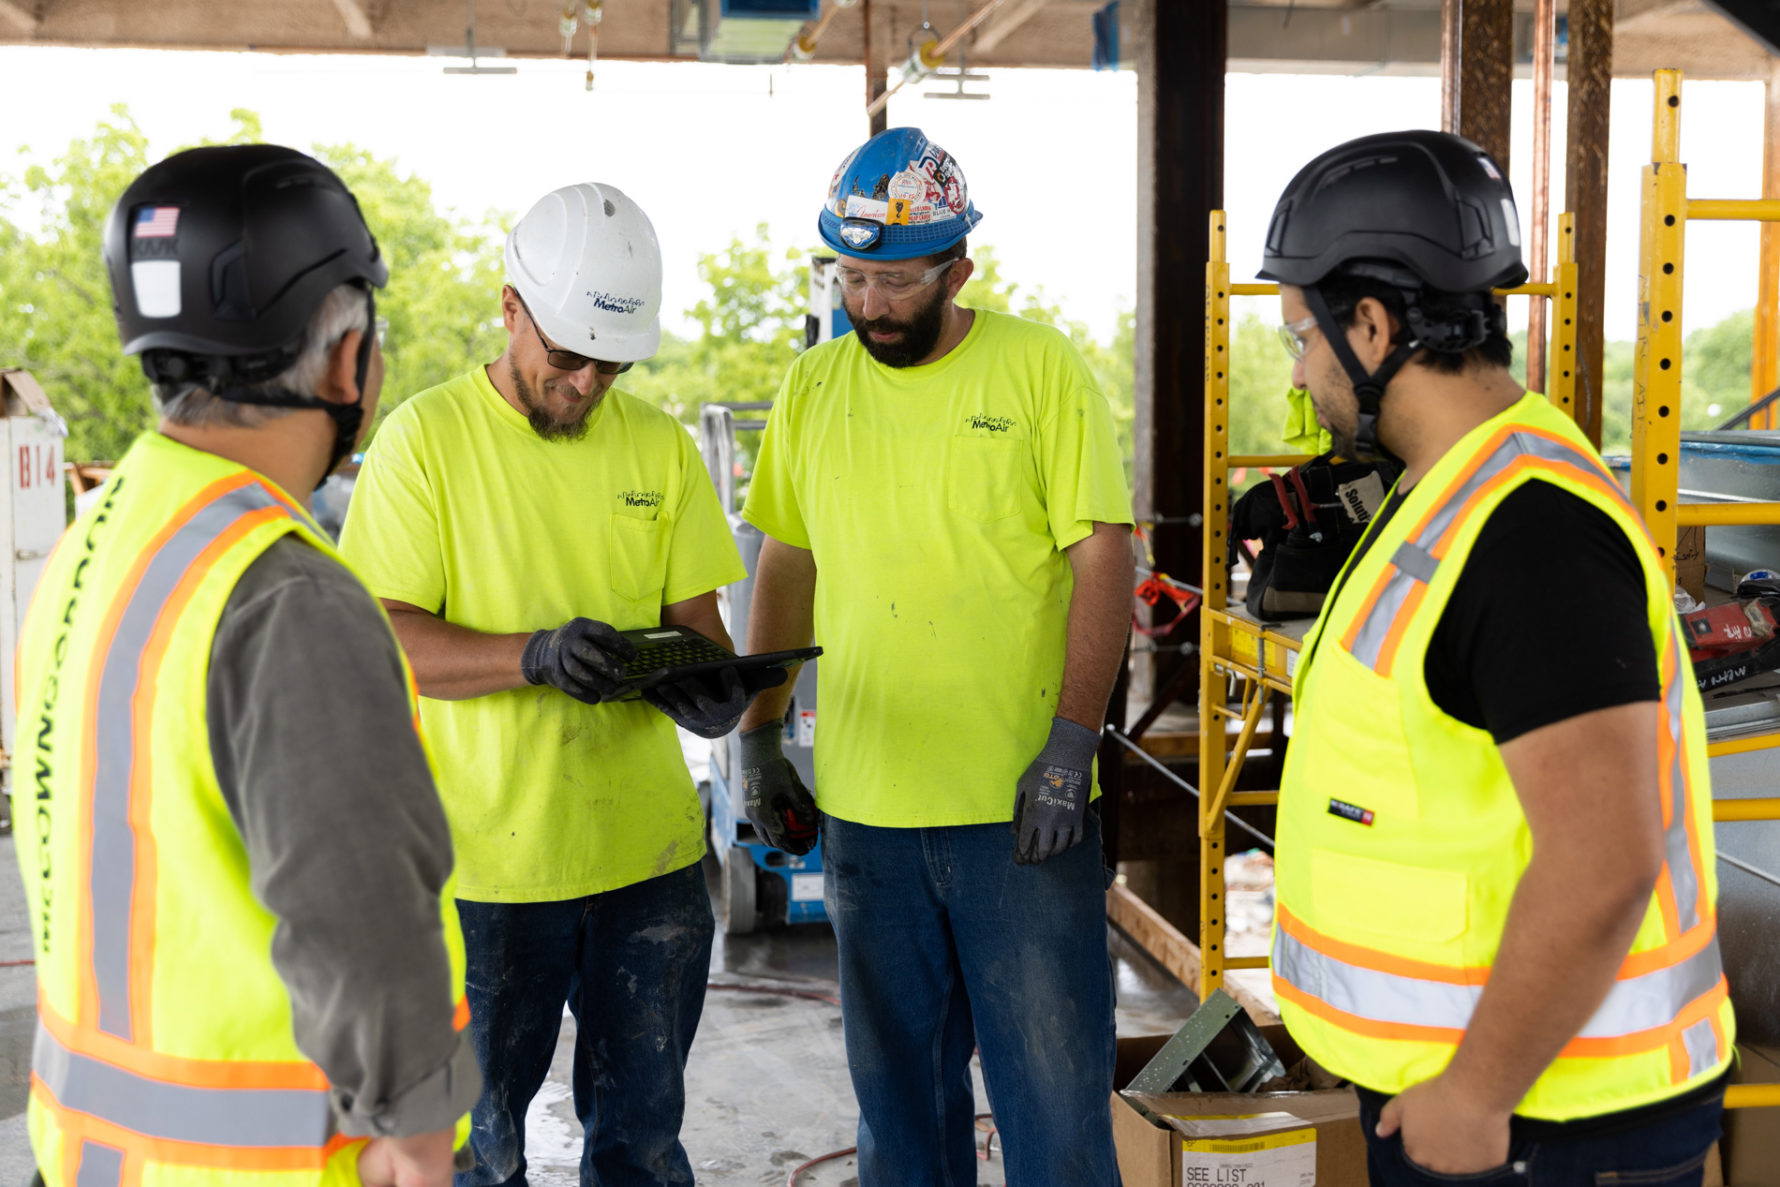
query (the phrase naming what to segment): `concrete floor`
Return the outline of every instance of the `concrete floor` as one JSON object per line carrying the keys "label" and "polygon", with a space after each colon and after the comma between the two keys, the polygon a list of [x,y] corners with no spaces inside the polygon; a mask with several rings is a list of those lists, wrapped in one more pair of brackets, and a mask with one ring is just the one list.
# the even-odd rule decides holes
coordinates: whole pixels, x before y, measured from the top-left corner
{"label": "concrete floor", "polygon": [[[700,1183],[711,1187],[784,1184],[792,1167],[853,1145],[857,1113],[848,1076],[837,1006],[820,1001],[749,991],[786,988],[836,994],[835,947],[827,925],[810,925],[737,939],[718,936],[710,971],[713,985],[736,986],[710,992],[688,1071],[688,1118],[682,1135]],[[23,1187],[33,1170],[24,1117],[34,1019],[33,969],[0,963],[0,1187]],[[532,1187],[576,1187],[579,1143],[568,1085],[574,1023],[565,1017],[555,1065],[528,1118]],[[1109,928],[1119,996],[1118,1027],[1120,1034],[1171,1033],[1196,1005],[1197,997]],[[29,959],[31,950],[15,847],[0,839],[0,962]],[[800,1176],[799,1187],[828,1187],[857,1182],[849,1159],[838,1159]],[[1004,1184],[998,1156],[983,1163],[982,1184]],[[707,881],[716,893],[716,864],[707,857]],[[987,1107],[978,1076],[978,1099]]]}

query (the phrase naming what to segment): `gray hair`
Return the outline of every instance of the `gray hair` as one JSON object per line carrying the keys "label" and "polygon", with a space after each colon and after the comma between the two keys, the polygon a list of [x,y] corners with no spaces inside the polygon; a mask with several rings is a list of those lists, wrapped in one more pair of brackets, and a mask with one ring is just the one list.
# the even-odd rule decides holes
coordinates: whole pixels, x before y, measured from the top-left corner
{"label": "gray hair", "polygon": [[[332,347],[349,331],[369,332],[369,294],[359,285],[347,283],[332,289],[313,313],[306,328],[296,361],[279,376],[242,387],[248,393],[290,392],[301,395],[315,395],[324,376]],[[190,427],[258,427],[298,409],[254,404],[215,397],[202,386],[189,383],[158,383],[151,385],[161,417],[170,423]]]}

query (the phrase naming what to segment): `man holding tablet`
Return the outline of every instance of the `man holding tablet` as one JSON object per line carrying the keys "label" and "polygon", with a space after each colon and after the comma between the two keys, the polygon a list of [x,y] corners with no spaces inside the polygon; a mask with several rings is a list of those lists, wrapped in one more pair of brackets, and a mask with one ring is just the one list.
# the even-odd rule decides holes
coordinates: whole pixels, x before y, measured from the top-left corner
{"label": "man holding tablet", "polygon": [[782,669],[726,670],[635,694],[636,647],[621,632],[683,626],[728,647],[713,591],[745,573],[693,440],[677,421],[611,385],[659,344],[660,254],[649,218],[616,187],[583,183],[547,194],[508,237],[501,307],[509,344],[499,360],[412,397],[392,413],[370,448],[343,533],[341,548],[386,607],[420,684],[422,724],[440,762],[440,788],[456,845],[472,1034],[487,1086],[473,1113],[477,1170],[458,1176],[458,1187],[524,1182],[523,1118],[552,1061],[565,1002],[577,1021],[573,1100],[584,1130],[582,1183],[691,1184],[693,1175],[678,1135],[684,1106],[683,1068],[702,1009],[714,922],[701,875],[705,821],[673,725],[713,738],[731,730],[755,690],[784,680]]}

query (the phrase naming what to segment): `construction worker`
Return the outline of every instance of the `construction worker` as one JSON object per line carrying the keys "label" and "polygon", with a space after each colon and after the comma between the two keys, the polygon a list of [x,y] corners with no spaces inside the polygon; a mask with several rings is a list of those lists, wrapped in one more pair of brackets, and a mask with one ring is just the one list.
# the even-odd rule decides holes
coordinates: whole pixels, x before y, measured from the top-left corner
{"label": "construction worker", "polygon": [[1053,328],[955,303],[972,270],[965,237],[979,221],[958,162],[914,128],[895,128],[875,136],[840,165],[819,218],[855,333],[806,351],[793,365],[772,408],[743,515],[765,533],[750,616],[750,651],[821,642],[823,703],[814,802],[781,752],[786,691],[764,693],[743,718],[742,761],[747,816],[760,837],[792,854],[810,850],[820,821],[827,909],[836,930],[846,1044],[857,1101],[860,1180],[866,1187],[976,1181],[970,1057],[978,1048],[1012,1182],[1102,1187],[1119,1183],[1110,1128],[1114,1025],[1094,759],[1108,696],[1125,648],[1131,606],[1130,502],[1109,405],[1077,350]]}
{"label": "construction worker", "polygon": [[714,591],[745,574],[724,515],[691,435],[674,418],[612,386],[616,377],[655,352],[660,338],[661,262],[655,231],[643,210],[613,185],[579,184],[545,195],[510,233],[500,308],[509,340],[498,360],[412,397],[390,415],[364,461],[341,544],[388,610],[419,679],[422,720],[442,759],[441,787],[457,848],[474,1037],[487,1088],[473,1111],[477,1170],[459,1177],[459,1187],[525,1182],[524,1118],[555,1053],[565,1001],[577,1024],[572,1093],[584,1132],[583,1185],[688,1184],[694,1180],[679,1135],[684,1106],[683,1068],[702,1011],[714,924],[703,876],[704,816],[674,726],[714,739],[733,729],[757,684],[784,679],[782,671],[672,686],[646,700],[621,700],[618,682],[635,650],[618,632],[677,623],[728,646]]}
{"label": "construction worker", "polygon": [[33,805],[16,832],[35,948],[39,1011],[28,1124],[42,1179],[55,1187],[156,1182],[211,1187],[263,1182],[444,1187],[480,1081],[464,1028],[462,937],[450,891],[450,835],[420,739],[404,660],[382,612],[309,517],[303,501],[353,448],[376,405],[382,374],[372,297],[388,270],[349,190],[322,164],[286,147],[250,145],[191,149],[149,168],[129,186],[109,216],[103,244],[124,352],[140,356],[161,413],[57,546],[36,590],[19,646],[20,802]]}
{"label": "construction worker", "polygon": [[1316,157],[1285,189],[1267,232],[1263,276],[1277,280],[1295,376],[1344,457],[1398,456],[1406,469],[1338,579],[1296,667],[1295,724],[1280,799],[1273,979],[1283,1020],[1308,1056],[1357,1085],[1373,1183],[1492,1182],[1552,1184],[1698,1184],[1718,1123],[1735,1028],[1716,946],[1713,836],[1702,708],[1677,631],[1666,562],[1587,439],[1567,416],[1514,381],[1504,316],[1489,291],[1524,281],[1516,207],[1501,170],[1477,145],[1448,134],[1415,130],[1356,139]]}

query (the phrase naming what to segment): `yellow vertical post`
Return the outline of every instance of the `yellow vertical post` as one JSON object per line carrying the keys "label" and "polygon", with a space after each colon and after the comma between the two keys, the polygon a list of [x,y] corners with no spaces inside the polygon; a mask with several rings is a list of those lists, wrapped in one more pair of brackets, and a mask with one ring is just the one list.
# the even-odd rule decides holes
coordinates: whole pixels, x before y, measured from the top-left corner
{"label": "yellow vertical post", "polygon": [[1575,398],[1577,362],[1578,263],[1576,253],[1574,214],[1564,212],[1558,220],[1558,261],[1552,278],[1554,294],[1552,301],[1551,342],[1548,357],[1548,392],[1551,403],[1574,420],[1580,411]]}
{"label": "yellow vertical post", "polygon": [[[1210,256],[1206,272],[1205,375],[1205,461],[1204,590],[1203,609],[1221,611],[1229,604],[1225,560],[1230,498],[1228,479],[1230,387],[1230,268],[1226,258],[1226,212],[1217,209],[1210,215]],[[1199,744],[1200,926],[1201,972],[1198,990],[1202,999],[1222,985],[1224,969],[1224,825],[1222,813],[1207,812],[1213,791],[1222,784],[1226,761],[1225,684],[1215,664],[1219,627],[1211,614],[1201,613]]]}
{"label": "yellow vertical post", "polygon": [[1632,501],[1649,528],[1674,582],[1680,438],[1683,249],[1686,214],[1686,172],[1678,157],[1681,108],[1681,72],[1667,69],[1655,71],[1655,111],[1653,123],[1653,162],[1643,172],[1638,328],[1635,352],[1632,457]]}
{"label": "yellow vertical post", "polygon": [[[1764,221],[1761,226],[1758,271],[1758,295],[1754,314],[1752,334],[1751,402],[1757,402],[1780,384],[1780,224]],[[1772,70],[1765,84],[1763,177],[1761,198],[1780,199],[1780,69]],[[1751,429],[1770,429],[1780,425],[1771,406],[1752,415],[1747,425]]]}

